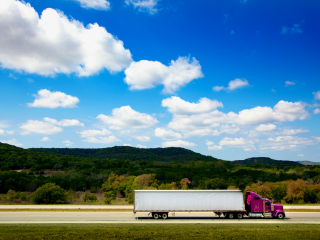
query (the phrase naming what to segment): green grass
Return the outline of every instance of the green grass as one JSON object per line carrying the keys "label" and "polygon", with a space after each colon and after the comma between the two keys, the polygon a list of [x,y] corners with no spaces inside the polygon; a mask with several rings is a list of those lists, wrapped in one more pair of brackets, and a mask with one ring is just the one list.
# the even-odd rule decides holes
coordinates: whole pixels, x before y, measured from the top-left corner
{"label": "green grass", "polygon": [[159,224],[27,224],[8,224],[4,225],[0,224],[0,239],[96,239],[94,240],[103,239],[251,239],[288,239],[292,240],[297,239],[319,239],[320,233],[319,225],[295,224],[254,224],[250,225],[246,224]]}

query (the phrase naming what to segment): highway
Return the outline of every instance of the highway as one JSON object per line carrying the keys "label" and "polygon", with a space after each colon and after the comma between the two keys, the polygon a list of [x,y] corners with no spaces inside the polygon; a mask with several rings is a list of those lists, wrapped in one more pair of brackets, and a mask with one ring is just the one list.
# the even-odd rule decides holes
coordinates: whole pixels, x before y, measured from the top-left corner
{"label": "highway", "polygon": [[134,214],[131,212],[101,212],[97,211],[93,212],[73,212],[27,211],[14,211],[12,212],[6,211],[4,212],[0,212],[0,224],[17,223],[107,223],[105,224],[114,223],[159,223],[163,224],[170,223],[247,223],[286,224],[290,223],[307,224],[320,224],[320,212],[287,212],[285,220],[280,220],[269,218],[264,219],[262,218],[253,219],[245,217],[244,219],[239,220],[235,219],[231,220],[217,217],[212,213],[204,212],[206,213],[176,213],[174,217],[169,213],[169,219],[163,220],[159,219],[157,220],[148,218],[148,213],[140,213]]}

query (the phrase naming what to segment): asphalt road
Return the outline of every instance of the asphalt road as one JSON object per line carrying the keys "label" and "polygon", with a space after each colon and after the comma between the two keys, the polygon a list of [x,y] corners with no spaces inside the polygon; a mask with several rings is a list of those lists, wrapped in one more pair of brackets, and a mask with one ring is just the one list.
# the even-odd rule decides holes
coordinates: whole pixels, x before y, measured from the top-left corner
{"label": "asphalt road", "polygon": [[251,223],[282,224],[289,223],[312,224],[320,224],[320,212],[287,212],[285,220],[279,220],[270,218],[262,219],[261,218],[253,219],[245,217],[244,219],[238,220],[235,219],[231,220],[217,217],[212,213],[176,213],[174,217],[169,213],[169,219],[163,220],[158,219],[158,220],[148,218],[148,213],[139,213],[135,214],[128,212],[39,212],[22,211],[18,212],[0,212],[0,224],[17,223],[164,223],[162,224],[169,223]]}

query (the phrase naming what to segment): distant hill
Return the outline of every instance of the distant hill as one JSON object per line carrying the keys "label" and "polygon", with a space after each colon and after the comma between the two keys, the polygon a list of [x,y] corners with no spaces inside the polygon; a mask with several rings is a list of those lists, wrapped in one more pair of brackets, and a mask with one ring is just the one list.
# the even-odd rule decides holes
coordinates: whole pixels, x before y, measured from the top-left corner
{"label": "distant hill", "polygon": [[307,166],[312,165],[310,166],[316,165],[320,165],[320,162],[316,162],[306,161],[299,161],[297,162],[303,165]]}
{"label": "distant hill", "polygon": [[299,166],[303,165],[300,163],[295,161],[281,160],[276,160],[266,157],[252,157],[254,158],[250,158],[243,160],[238,160],[232,161],[234,164],[239,165],[251,165],[256,164],[271,165],[276,165],[274,166],[282,165],[286,165]]}
{"label": "distant hill", "polygon": [[221,160],[210,156],[205,156],[187,149],[175,147],[163,148],[155,148],[145,149],[126,146],[115,146],[115,147],[96,149],[65,148],[30,148],[29,150],[36,152],[49,153],[54,154],[67,155],[75,157],[87,158],[112,159],[125,159],[134,160],[157,161],[183,161],[181,162],[190,161],[216,161]]}
{"label": "distant hill", "polygon": [[22,149],[20,148],[9,144],[3,143],[0,142],[0,148],[5,149],[5,148],[9,149],[7,148],[12,149]]}

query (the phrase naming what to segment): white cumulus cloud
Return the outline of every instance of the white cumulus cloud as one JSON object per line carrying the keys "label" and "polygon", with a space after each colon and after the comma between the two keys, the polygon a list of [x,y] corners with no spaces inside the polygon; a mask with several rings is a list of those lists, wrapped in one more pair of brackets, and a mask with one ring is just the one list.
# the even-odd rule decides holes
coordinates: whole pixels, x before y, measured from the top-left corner
{"label": "white cumulus cloud", "polygon": [[268,150],[266,149],[275,150],[297,150],[304,146],[311,145],[315,144],[313,140],[309,138],[302,138],[294,136],[279,136],[275,138],[269,138],[266,140],[261,141],[260,147],[259,145],[260,150]]}
{"label": "white cumulus cloud", "polygon": [[65,144],[65,146],[72,146],[73,144],[74,143],[69,140],[66,140],[61,143]]}
{"label": "white cumulus cloud", "polygon": [[45,122],[36,120],[29,120],[25,123],[21,124],[20,128],[24,130],[25,131],[20,134],[24,135],[29,134],[33,132],[33,133],[44,134],[55,134],[60,132],[64,130],[60,127],[58,127],[49,122]]}
{"label": "white cumulus cloud", "polygon": [[228,83],[228,87],[218,86],[213,87],[213,90],[216,91],[226,90],[233,91],[237,89],[242,88],[248,86],[249,86],[249,84],[247,80],[246,79],[242,80],[240,79],[236,79],[234,80],[233,80]]}
{"label": "white cumulus cloud", "polygon": [[32,95],[36,98],[33,103],[30,103],[26,104],[30,107],[45,108],[50,108],[52,109],[60,107],[65,108],[74,108],[78,106],[76,105],[79,101],[80,100],[76,97],[72,96],[59,91],[54,92],[50,92],[52,91],[46,89],[38,90],[38,94],[34,94]]}
{"label": "white cumulus cloud", "polygon": [[182,135],[180,133],[174,132],[174,131],[161,128],[156,128],[155,131],[155,136],[161,138],[163,140],[174,140],[182,138]]}
{"label": "white cumulus cloud", "polygon": [[51,75],[60,73],[67,74],[75,73],[79,76],[89,76],[95,74],[104,69],[114,72],[121,71],[129,65],[132,60],[130,51],[125,49],[121,40],[119,40],[96,23],[85,26],[80,22],[74,19],[69,20],[62,12],[49,8],[45,9],[40,16],[30,4],[14,0],[0,0],[0,30],[1,34],[0,43],[0,63],[3,68],[18,70],[43,75]]}
{"label": "white cumulus cloud", "polygon": [[134,110],[129,106],[124,106],[122,107],[113,109],[112,111],[112,115],[108,116],[101,114],[97,116],[97,120],[98,119],[105,124],[110,125],[110,128],[119,130],[123,128],[137,128],[137,129],[150,127],[159,122],[158,121],[158,120],[150,115],[145,113],[141,113]]}
{"label": "white cumulus cloud", "polygon": [[276,129],[277,127],[276,125],[272,124],[261,124],[255,128],[256,131],[261,132],[272,131]]}
{"label": "white cumulus cloud", "polygon": [[285,129],[284,131],[279,134],[284,135],[297,135],[295,134],[310,132],[309,130],[305,129]]}
{"label": "white cumulus cloud", "polygon": [[57,119],[48,118],[50,117],[46,117],[42,119],[46,120],[44,121],[51,123],[55,125],[64,127],[79,126],[84,126],[84,124],[79,121],[75,119],[64,119],[60,121],[55,120]]}
{"label": "white cumulus cloud", "polygon": [[158,12],[158,9],[156,7],[158,0],[125,0],[125,3],[128,5],[132,4],[136,10],[137,8],[139,12],[147,12],[151,14],[154,14]]}
{"label": "white cumulus cloud", "polygon": [[315,99],[318,100],[320,99],[320,91],[316,91],[318,92],[313,92],[314,96]]}
{"label": "white cumulus cloud", "polygon": [[199,114],[209,112],[219,107],[223,107],[223,103],[216,101],[218,100],[211,100],[207,98],[202,98],[197,102],[199,103],[191,103],[184,100],[178,97],[174,96],[171,97],[163,100],[162,101],[162,106],[168,108],[168,111],[174,114],[183,115],[188,115]]}
{"label": "white cumulus cloud", "polygon": [[140,148],[148,148],[146,146],[138,144],[137,147]]}
{"label": "white cumulus cloud", "polygon": [[48,137],[44,137],[40,140],[43,142],[48,141],[50,141],[50,138]]}
{"label": "white cumulus cloud", "polygon": [[113,134],[108,130],[104,128],[100,130],[90,129],[92,130],[84,130],[78,133],[80,134],[82,138],[92,137],[99,136],[105,136]]}
{"label": "white cumulus cloud", "polygon": [[0,142],[5,143],[16,146],[18,147],[24,145],[20,143],[15,139],[13,138],[10,140],[0,140]]}
{"label": "white cumulus cloud", "polygon": [[163,93],[173,93],[193,80],[203,77],[200,64],[194,57],[191,62],[189,58],[184,57],[180,57],[175,61],[172,60],[170,65],[166,66],[159,62],[155,61],[142,60],[138,62],[132,62],[129,67],[125,71],[125,82],[130,86],[130,90],[141,90],[146,89],[153,88],[157,85],[163,84],[164,86]]}
{"label": "white cumulus cloud", "polygon": [[136,136],[132,137],[139,141],[142,142],[147,142],[151,141],[151,138],[147,136]]}
{"label": "white cumulus cloud", "polygon": [[251,140],[247,140],[243,138],[231,138],[225,137],[219,142],[220,146],[224,146],[233,147],[242,148],[246,151],[256,150],[256,147],[254,145],[255,142]]}
{"label": "white cumulus cloud", "polygon": [[5,135],[5,131],[2,129],[0,129],[0,135]]}
{"label": "white cumulus cloud", "polygon": [[178,140],[174,141],[170,141],[162,142],[162,146],[166,148],[167,147],[192,147],[197,146],[197,145],[191,142],[189,142],[181,140]]}
{"label": "white cumulus cloud", "polygon": [[320,113],[320,109],[318,108],[316,108],[313,112],[313,114],[319,114]]}
{"label": "white cumulus cloud", "polygon": [[25,123],[20,124],[20,128],[24,130],[21,134],[24,135],[32,133],[47,134],[54,134],[63,131],[62,127],[80,126],[84,126],[84,124],[75,119],[64,119],[60,121],[50,118],[46,117],[45,116],[44,121],[33,120],[29,120]]}
{"label": "white cumulus cloud", "polygon": [[109,10],[110,8],[110,2],[106,0],[74,0],[81,4],[81,7],[86,8],[90,8],[98,10]]}

